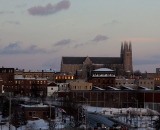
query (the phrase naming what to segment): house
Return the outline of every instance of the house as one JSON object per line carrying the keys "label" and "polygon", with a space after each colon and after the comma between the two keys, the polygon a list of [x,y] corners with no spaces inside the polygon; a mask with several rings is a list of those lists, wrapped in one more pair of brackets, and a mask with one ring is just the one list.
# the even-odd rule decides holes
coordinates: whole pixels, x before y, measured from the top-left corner
{"label": "house", "polygon": [[41,104],[38,104],[34,105],[22,105],[22,109],[25,114],[26,119],[29,120],[33,120],[42,119],[46,120],[50,118],[53,119],[55,118],[55,107],[53,106],[45,105]]}
{"label": "house", "polygon": [[47,86],[47,96],[49,97],[50,96],[54,96],[54,95],[58,90],[58,85],[57,84],[52,82],[53,83],[49,83]]}

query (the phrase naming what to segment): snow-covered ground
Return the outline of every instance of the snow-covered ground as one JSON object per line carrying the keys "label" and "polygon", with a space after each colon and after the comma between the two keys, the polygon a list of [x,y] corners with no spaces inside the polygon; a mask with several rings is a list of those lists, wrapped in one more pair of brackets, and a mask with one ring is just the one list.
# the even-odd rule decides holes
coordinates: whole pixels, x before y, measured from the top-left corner
{"label": "snow-covered ground", "polygon": [[159,113],[156,111],[154,111],[150,109],[138,108],[139,109],[135,108],[118,108],[120,109],[114,108],[109,108],[95,107],[91,107],[89,106],[84,108],[88,108],[88,112],[93,112],[98,114],[105,115],[119,122],[125,123],[126,124],[132,126],[132,127],[137,126],[137,121],[138,123],[138,128],[139,126],[138,130],[153,130],[155,129],[150,126],[153,126],[153,121],[158,119],[158,117]]}
{"label": "snow-covered ground", "polygon": [[[85,106],[82,108],[87,109],[88,112],[93,112],[99,114],[108,116],[113,118],[114,119],[124,123],[130,125],[134,126],[137,125],[137,119],[138,121],[138,127],[142,127],[137,130],[151,130],[152,128],[150,126],[152,122],[151,121],[151,116],[145,116],[146,114],[150,112],[151,113],[150,109],[146,109],[140,108],[139,109],[135,108],[123,108],[119,109],[115,108],[109,108],[95,107]],[[41,119],[40,120],[32,121],[28,121],[27,125],[26,126],[22,126],[17,129],[18,130],[25,130],[29,129],[35,130],[33,129],[37,130],[41,129],[42,130],[47,130],[49,126],[49,124],[48,122]],[[59,114],[59,115],[55,120],[56,122],[55,129],[60,129],[68,126],[66,125],[69,124],[69,117],[65,117],[66,123],[63,123],[62,121],[61,114]],[[8,130],[9,126],[9,124],[7,123],[4,125],[0,126],[0,130]],[[152,114],[158,115],[159,113],[155,111],[152,111]],[[153,116],[152,120],[156,120],[158,118],[157,116]],[[16,130],[14,126],[11,126],[11,130]],[[0,115],[0,120],[1,122],[2,118]],[[135,116],[133,118],[133,114],[134,112]],[[137,116],[138,115],[140,116]]]}

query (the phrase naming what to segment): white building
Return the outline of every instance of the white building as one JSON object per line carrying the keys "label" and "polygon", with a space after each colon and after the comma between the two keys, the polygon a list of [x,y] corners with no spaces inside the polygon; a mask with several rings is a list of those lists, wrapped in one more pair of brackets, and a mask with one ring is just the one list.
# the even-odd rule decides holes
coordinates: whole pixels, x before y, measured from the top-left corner
{"label": "white building", "polygon": [[55,96],[55,94],[58,90],[58,85],[54,83],[51,83],[47,85],[47,97],[54,96]]}

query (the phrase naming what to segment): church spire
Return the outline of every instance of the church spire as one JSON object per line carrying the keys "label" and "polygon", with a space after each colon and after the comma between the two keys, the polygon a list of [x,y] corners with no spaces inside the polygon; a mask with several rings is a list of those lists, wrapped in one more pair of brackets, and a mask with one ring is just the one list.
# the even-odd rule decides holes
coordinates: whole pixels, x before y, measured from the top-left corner
{"label": "church spire", "polygon": [[123,42],[121,42],[121,51],[122,53],[124,49],[123,45]]}
{"label": "church spire", "polygon": [[131,52],[132,48],[132,45],[130,40],[129,45],[129,49]]}
{"label": "church spire", "polygon": [[127,42],[125,40],[124,43],[124,50],[128,50]]}

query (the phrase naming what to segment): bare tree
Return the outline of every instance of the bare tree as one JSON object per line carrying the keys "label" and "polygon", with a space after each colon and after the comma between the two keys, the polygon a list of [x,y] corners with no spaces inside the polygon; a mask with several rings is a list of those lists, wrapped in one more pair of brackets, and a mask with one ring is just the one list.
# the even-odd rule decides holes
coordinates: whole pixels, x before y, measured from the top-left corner
{"label": "bare tree", "polygon": [[140,70],[136,70],[135,72],[134,70],[134,76],[142,76],[142,74]]}

